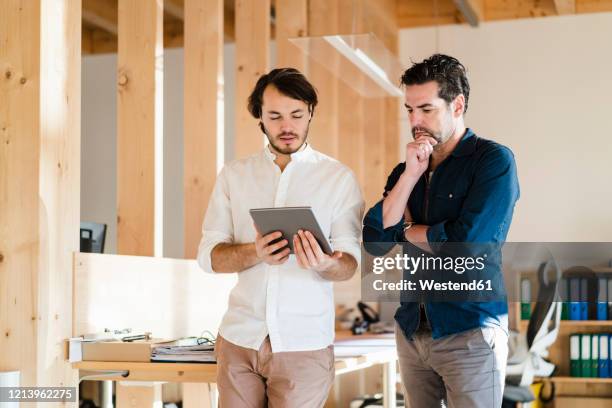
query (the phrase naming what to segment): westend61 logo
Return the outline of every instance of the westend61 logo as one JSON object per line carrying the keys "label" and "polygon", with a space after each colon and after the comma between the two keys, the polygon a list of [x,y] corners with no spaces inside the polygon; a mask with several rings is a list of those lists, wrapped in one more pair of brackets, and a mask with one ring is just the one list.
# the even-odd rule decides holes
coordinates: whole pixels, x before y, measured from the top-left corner
{"label": "westend61 logo", "polygon": [[482,271],[485,267],[486,254],[478,257],[441,257],[421,255],[416,257],[405,254],[396,254],[395,257],[375,257],[373,260],[372,272],[379,275],[389,271],[395,270],[408,272],[413,275],[418,271],[430,271],[434,270],[441,271],[453,271],[458,274],[462,274],[467,271]]}

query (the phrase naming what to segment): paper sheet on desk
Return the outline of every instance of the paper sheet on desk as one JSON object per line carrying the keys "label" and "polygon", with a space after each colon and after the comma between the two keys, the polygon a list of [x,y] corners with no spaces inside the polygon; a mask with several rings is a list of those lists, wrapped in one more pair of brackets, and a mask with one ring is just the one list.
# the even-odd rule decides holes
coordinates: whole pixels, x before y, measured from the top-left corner
{"label": "paper sheet on desk", "polygon": [[192,346],[157,346],[152,352],[151,361],[158,362],[188,362],[211,363],[215,363],[214,346],[210,345],[194,345]]}

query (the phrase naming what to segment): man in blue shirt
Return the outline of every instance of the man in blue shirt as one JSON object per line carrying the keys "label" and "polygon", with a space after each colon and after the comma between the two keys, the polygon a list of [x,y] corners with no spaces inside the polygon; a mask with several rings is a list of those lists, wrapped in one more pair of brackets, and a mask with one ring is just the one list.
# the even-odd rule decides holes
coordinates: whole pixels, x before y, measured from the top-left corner
{"label": "man in blue shirt", "polygon": [[[439,254],[454,243],[477,246],[482,243],[499,249],[506,239],[519,189],[513,153],[507,147],[479,137],[464,125],[464,115],[468,107],[469,85],[464,66],[453,57],[437,54],[407,69],[401,79],[405,90],[405,104],[414,141],[407,143],[404,162],[395,167],[388,179],[382,200],[369,210],[364,220],[363,239],[365,244],[377,242],[399,242],[433,255]],[[403,301],[396,313],[396,337],[402,378],[411,407],[440,407],[443,400],[451,407],[475,407],[492,408],[501,406],[507,355],[507,321],[508,305],[505,297],[491,301],[410,301]],[[500,256],[493,256],[488,263],[489,271],[501,276]]]}

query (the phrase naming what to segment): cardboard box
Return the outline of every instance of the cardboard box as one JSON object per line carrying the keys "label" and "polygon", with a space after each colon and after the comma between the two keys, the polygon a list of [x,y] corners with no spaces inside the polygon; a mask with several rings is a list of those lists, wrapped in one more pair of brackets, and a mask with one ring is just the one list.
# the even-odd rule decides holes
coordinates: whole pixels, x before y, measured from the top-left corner
{"label": "cardboard box", "polygon": [[131,342],[113,341],[81,342],[82,361],[111,361],[134,362],[150,362],[152,348],[162,340],[156,339],[150,340],[139,340]]}

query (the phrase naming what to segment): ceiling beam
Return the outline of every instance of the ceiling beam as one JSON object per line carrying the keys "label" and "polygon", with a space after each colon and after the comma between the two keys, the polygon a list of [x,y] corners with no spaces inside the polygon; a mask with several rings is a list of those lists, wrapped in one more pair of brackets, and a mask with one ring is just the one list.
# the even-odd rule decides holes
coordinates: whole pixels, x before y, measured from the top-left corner
{"label": "ceiling beam", "polygon": [[118,8],[117,1],[107,0],[82,0],[82,20],[89,24],[117,36],[118,26],[117,22],[118,18]]}
{"label": "ceiling beam", "polygon": [[457,8],[462,14],[466,21],[473,27],[477,27],[484,19],[484,13],[483,0],[453,0]]}
{"label": "ceiling beam", "polygon": [[[225,41],[234,41],[235,25],[235,18],[233,2],[224,1],[224,10],[223,14],[224,20],[224,29]],[[181,21],[184,21],[184,0],[164,0],[164,11],[169,15]]]}
{"label": "ceiling beam", "polygon": [[559,15],[574,14],[576,13],[576,1],[574,0],[554,0],[554,4],[557,12]]}

